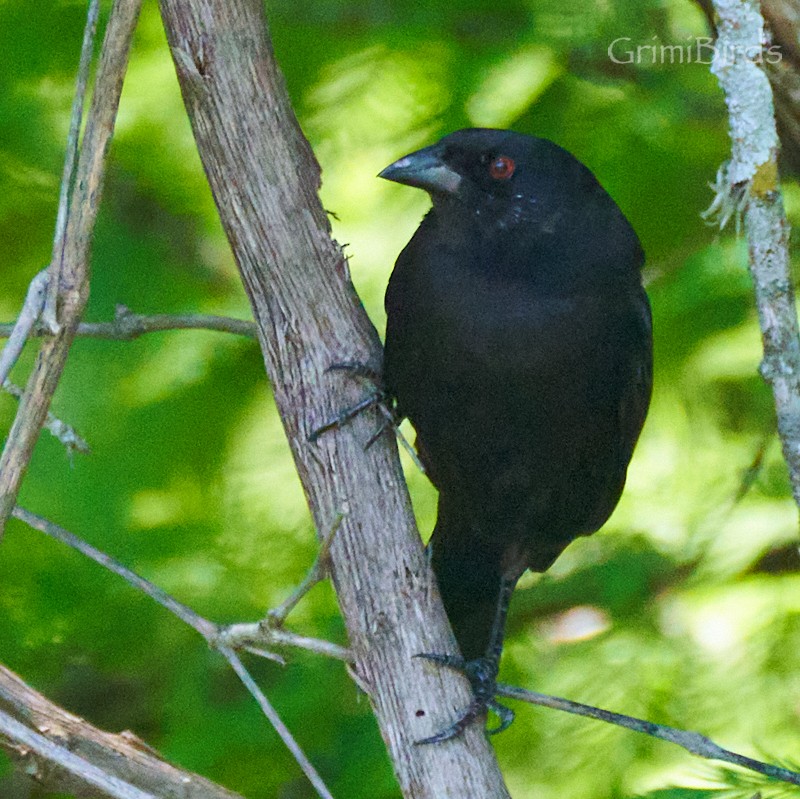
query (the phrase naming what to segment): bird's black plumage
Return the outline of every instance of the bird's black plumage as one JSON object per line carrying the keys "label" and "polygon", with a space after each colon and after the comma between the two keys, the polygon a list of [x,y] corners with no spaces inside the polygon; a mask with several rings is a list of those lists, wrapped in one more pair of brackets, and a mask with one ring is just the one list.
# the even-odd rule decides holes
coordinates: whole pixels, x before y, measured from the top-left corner
{"label": "bird's black plumage", "polygon": [[431,540],[432,562],[448,615],[465,659],[482,658],[491,646],[501,585],[515,581],[526,568],[545,571],[572,540],[600,529],[615,507],[624,486],[627,468],[647,411],[651,389],[651,321],[648,301],[641,284],[642,249],[631,225],[591,172],[569,153],[550,141],[507,131],[471,128],[451,134],[435,145],[400,159],[381,173],[382,177],[428,190],[434,205],[398,259],[386,293],[387,324],[383,381],[388,394],[416,429],[419,452],[439,493],[438,520]]}

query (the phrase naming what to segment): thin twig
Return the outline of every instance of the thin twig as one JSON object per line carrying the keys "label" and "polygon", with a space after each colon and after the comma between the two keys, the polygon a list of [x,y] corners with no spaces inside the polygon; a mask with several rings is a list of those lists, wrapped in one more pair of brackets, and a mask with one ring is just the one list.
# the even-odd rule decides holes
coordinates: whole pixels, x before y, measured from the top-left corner
{"label": "thin twig", "polygon": [[766,453],[774,435],[774,430],[771,430],[767,433],[762,435],[750,463],[741,474],[738,488],[732,501],[732,505],[737,505],[747,494],[763,471]]}
{"label": "thin twig", "polygon": [[378,406],[380,412],[385,418],[387,422],[393,429],[397,440],[407,453],[414,464],[422,474],[427,474],[426,469],[414,446],[410,443],[401,430],[400,426],[391,410],[382,403]]}
{"label": "thin twig", "polygon": [[[297,647],[348,662],[352,662],[352,655],[347,649],[327,641],[299,635],[285,630],[265,628],[262,622],[236,624],[222,627],[204,618],[157,586],[77,536],[45,518],[17,506],[12,515],[29,526],[67,545],[121,577],[164,607],[198,632],[214,646],[218,641],[223,645],[236,648],[259,644]],[[259,656],[268,656],[262,651],[258,651]]]}
{"label": "thin twig", "polygon": [[723,748],[699,733],[681,730],[561,698],[543,694],[499,683],[497,687],[498,696],[524,701],[533,704],[591,718],[642,733],[674,744],[699,757],[730,763],[786,783],[800,785],[800,773],[756,760]]}
{"label": "thin twig", "polygon": [[305,636],[283,629],[271,629],[265,633],[263,625],[259,624],[260,635],[266,637],[268,643],[279,646],[288,646],[301,649],[349,663],[354,662],[354,657],[351,651],[347,648],[326,640]]}
{"label": "thin twig", "polygon": [[353,663],[352,653],[347,649],[327,641],[299,635],[282,628],[288,615],[307,594],[316,585],[328,576],[330,547],[345,517],[344,513],[338,511],[329,530],[322,538],[319,549],[314,561],[305,578],[283,603],[269,611],[260,623],[236,624],[229,626],[220,632],[220,641],[236,648],[241,648],[263,657],[275,658],[275,654],[261,646],[287,645],[301,648],[341,660],[347,663]]}
{"label": "thin twig", "polygon": [[68,208],[58,293],[60,331],[42,345],[0,459],[0,536],[13,509],[36,442],[46,418],[50,403],[58,384],[79,322],[88,299],[91,241],[102,192],[108,146],[112,135],[131,43],[142,0],[115,0],[111,10],[98,67],[92,100],[75,175],[73,196]]}
{"label": "thin twig", "polygon": [[255,683],[231,648],[231,642],[224,637],[224,630],[181,603],[152,583],[65,529],[18,506],[13,509],[13,516],[33,528],[73,548],[124,579],[130,584],[153,599],[202,635],[210,646],[218,650],[228,661],[261,708],[297,761],[303,771],[323,799],[333,799],[316,771],[274,709]]}
{"label": "thin twig", "polygon": [[[307,637],[279,629],[265,629],[262,622],[236,624],[222,627],[204,618],[157,586],[77,536],[45,518],[17,506],[12,515],[29,526],[67,545],[121,577],[164,607],[198,632],[213,646],[217,644],[235,648],[258,644],[291,646],[315,652],[347,662],[352,661],[352,656],[347,649],[326,641]],[[266,656],[263,651],[258,651],[259,656]]]}
{"label": "thin twig", "polygon": [[176,315],[164,314],[147,316],[135,314],[126,309],[122,313],[118,312],[115,322],[101,323],[81,323],[78,328],[78,336],[115,340],[131,340],[147,333],[164,331],[192,329],[224,332],[256,339],[256,328],[253,322],[224,316],[197,314]]}
{"label": "thin twig", "polygon": [[[133,340],[147,333],[189,329],[225,332],[253,339],[257,338],[254,322],[224,316],[197,314],[173,315],[169,314],[149,315],[135,314],[123,306],[119,306],[115,320],[110,322],[80,323],[76,331],[76,336],[81,337],[124,341]],[[51,335],[43,325],[35,325],[29,334],[33,336],[46,336]],[[0,339],[9,336],[14,329],[14,324],[0,324]]]}
{"label": "thin twig", "polygon": [[172,597],[157,586],[126,567],[119,562],[58,525],[18,506],[13,509],[12,515],[29,526],[67,545],[121,577],[133,586],[149,596],[203,636],[206,640],[214,639],[218,632],[218,627]]}
{"label": "thin twig", "polygon": [[297,743],[291,733],[243,665],[234,651],[225,645],[218,645],[218,650],[224,656],[258,704],[264,714],[269,720],[319,795],[323,799],[333,799],[332,795],[327,788],[316,770]]}
{"label": "thin twig", "polygon": [[10,325],[2,326],[8,329],[8,341],[0,354],[0,385],[4,384],[23,349],[26,341],[40,316],[44,305],[48,279],[48,272],[45,268],[37,274],[30,282],[23,307],[16,322]]}
{"label": "thin twig", "polygon": [[219,638],[224,644],[249,651],[260,656],[267,656],[260,646],[287,646],[302,649],[349,663],[355,660],[349,649],[325,640],[300,635],[282,628],[271,627],[263,622],[232,624],[219,630]]}
{"label": "thin twig", "polygon": [[[48,411],[44,428],[63,444],[70,456],[76,451],[86,454],[91,454],[91,449],[88,443],[77,433],[73,427],[64,422]],[[25,393],[23,389],[7,379],[2,385],[3,390],[19,401]]]}
{"label": "thin twig", "polygon": [[109,774],[92,763],[73,753],[64,746],[59,746],[42,735],[35,732],[4,712],[0,709],[0,734],[44,758],[49,762],[71,773],[78,775],[82,781],[101,791],[103,795],[117,799],[157,799],[156,795],[141,790],[131,784]]}
{"label": "thin twig", "polygon": [[72,178],[79,151],[79,136],[96,33],[99,10],[99,0],[90,0],[87,14],[72,106],[67,141],[65,158],[60,187],[58,208],[54,232],[51,262],[49,269],[50,280],[41,320],[51,333],[58,333],[57,304],[61,270],[65,249],[65,236],[69,206],[73,184]]}
{"label": "thin twig", "polygon": [[338,512],[327,534],[323,537],[316,557],[306,576],[288,598],[275,608],[269,610],[262,624],[269,629],[279,628],[283,625],[288,615],[314,586],[325,579],[328,573],[330,548],[334,538],[345,517],[342,512]]}
{"label": "thin twig", "polygon": [[[286,659],[276,653],[261,647],[246,645],[234,645],[234,648],[238,650],[245,651],[256,656],[269,660],[283,666],[287,665]],[[219,640],[223,639],[221,635]]]}

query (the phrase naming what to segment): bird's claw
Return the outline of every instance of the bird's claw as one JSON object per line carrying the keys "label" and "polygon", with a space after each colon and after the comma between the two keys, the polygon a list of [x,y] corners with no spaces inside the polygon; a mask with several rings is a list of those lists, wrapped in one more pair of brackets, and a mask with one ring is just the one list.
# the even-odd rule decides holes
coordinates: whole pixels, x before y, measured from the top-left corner
{"label": "bird's claw", "polygon": [[[325,374],[337,371],[344,372],[354,377],[365,380],[372,385],[372,391],[355,405],[347,408],[312,431],[308,437],[309,443],[316,443],[325,432],[342,427],[365,410],[385,404],[386,396],[382,386],[380,374],[372,367],[367,364],[356,361],[346,361],[331,364],[325,370]],[[374,443],[371,437],[367,447]],[[379,432],[383,433],[383,426]]]}
{"label": "bird's claw", "polygon": [[487,726],[486,732],[490,735],[494,735],[502,732],[509,728],[515,718],[515,713],[512,709],[505,706],[498,702],[494,698],[487,703],[487,708],[491,710],[499,719],[499,723],[496,727],[488,728]]}
{"label": "bird's claw", "polygon": [[430,662],[436,663],[445,667],[463,674],[466,672],[467,662],[463,658],[459,656],[437,653],[415,653],[412,657],[426,660]]}
{"label": "bird's claw", "polygon": [[[370,365],[355,361],[333,363],[325,369],[325,373],[341,371],[366,381],[372,385],[372,391],[356,404],[344,410],[312,431],[308,437],[310,443],[316,443],[323,434],[333,429],[339,429],[367,409],[374,407],[380,410],[385,419],[364,445],[365,452],[388,430],[396,430],[402,420],[391,406],[390,400],[382,385],[381,375]],[[411,447],[402,439],[407,447]]]}
{"label": "bird's claw", "polygon": [[316,443],[321,436],[326,432],[333,429],[337,429],[343,426],[365,410],[378,405],[382,403],[384,399],[383,392],[376,390],[351,407],[345,409],[336,416],[330,419],[315,429],[309,435],[307,440],[311,443]]}
{"label": "bird's claw", "polygon": [[415,741],[415,745],[433,744],[449,740],[458,736],[469,726],[480,718],[484,718],[490,709],[498,718],[500,723],[495,727],[487,727],[486,732],[491,735],[499,733],[507,729],[513,721],[515,716],[514,711],[495,700],[498,665],[496,658],[484,657],[466,661],[461,657],[452,655],[432,653],[417,653],[414,657],[427,660],[463,674],[470,682],[475,698],[454,723],[432,736]]}
{"label": "bird's claw", "polygon": [[485,714],[486,709],[484,704],[475,698],[454,723],[431,736],[415,741],[415,745],[423,745],[440,743],[457,737],[463,733],[470,725],[480,717]]}

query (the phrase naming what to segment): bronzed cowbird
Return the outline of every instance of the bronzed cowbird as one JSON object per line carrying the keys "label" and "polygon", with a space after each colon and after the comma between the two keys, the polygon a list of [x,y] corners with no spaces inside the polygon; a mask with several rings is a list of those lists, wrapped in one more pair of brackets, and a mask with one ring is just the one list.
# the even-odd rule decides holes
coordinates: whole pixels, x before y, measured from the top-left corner
{"label": "bronzed cowbird", "polygon": [[408,416],[417,433],[417,450],[439,494],[437,523],[428,546],[445,608],[463,656],[422,655],[443,664],[462,668],[471,679],[476,699],[456,723],[425,742],[445,740],[492,707],[506,727],[512,714],[493,700],[506,612],[514,586],[524,570],[545,571],[573,539],[600,529],[620,500],[629,463],[648,409],[652,382],[651,314],[640,279],[644,254],[632,226],[589,169],[552,141],[503,130],[467,129],[450,134],[436,144],[403,157],[381,172],[380,177],[428,191],[433,206],[398,259],[386,292],[387,322],[383,385],[399,416]]}

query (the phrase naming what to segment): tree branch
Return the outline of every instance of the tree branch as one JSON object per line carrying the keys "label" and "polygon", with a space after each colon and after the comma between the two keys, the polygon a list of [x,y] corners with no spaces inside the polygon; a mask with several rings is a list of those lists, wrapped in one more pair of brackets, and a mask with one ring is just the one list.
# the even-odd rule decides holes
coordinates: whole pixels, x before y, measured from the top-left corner
{"label": "tree branch", "polygon": [[800,785],[800,774],[785,768],[766,763],[725,749],[701,734],[654,723],[626,715],[569,700],[498,683],[498,695],[509,698],[582,716],[591,718],[642,733],[674,744],[699,757],[730,763],[786,783]]}
{"label": "tree branch", "polygon": [[162,759],[134,735],[126,732],[116,735],[98,729],[54,704],[24,683],[17,675],[0,664],[0,746],[24,772],[49,789],[82,797],[97,797],[98,788],[106,795],[127,799],[233,799],[244,799],[194,773],[180,770]]}
{"label": "tree branch", "polygon": [[208,644],[223,655],[255,699],[322,799],[332,799],[323,781],[269,701],[253,680],[231,648],[232,643],[223,638],[224,628],[206,619],[152,583],[73,534],[50,521],[19,507],[14,507],[13,516],[33,528],[73,548],[124,579],[131,585],[149,596],[203,636]]}
{"label": "tree branch", "polygon": [[[321,796],[327,799],[331,796],[314,769],[272,706],[255,683],[233,650],[242,649],[275,659],[271,653],[248,646],[250,642],[260,645],[282,644],[301,647],[348,662],[352,659],[350,653],[334,644],[316,639],[306,639],[269,624],[270,618],[277,618],[282,624],[286,614],[285,605],[268,614],[265,623],[239,624],[222,627],[200,616],[153,584],[76,536],[49,521],[18,507],[13,515],[28,525],[73,548],[116,574],[163,606],[202,635],[211,647],[216,648],[228,661],[287,745]],[[699,757],[730,763],[780,781],[800,786],[800,773],[751,758],[723,748],[701,734],[659,724],[559,697],[548,695],[501,683],[498,687],[498,695],[612,724],[672,743]],[[322,547],[309,576],[291,598],[303,596],[319,574],[327,554]],[[335,524],[322,540],[330,545],[339,526]]]}
{"label": "tree branch", "polygon": [[789,267],[788,241],[789,231],[778,180],[777,156],[779,144],[776,130],[772,93],[769,82],[758,60],[765,40],[764,23],[757,0],[714,0],[714,8],[718,16],[718,37],[712,69],[724,91],[729,112],[732,153],[731,161],[721,170],[717,188],[718,193],[711,210],[717,212],[722,224],[734,211],[743,210],[749,253],[749,268],[753,281],[763,343],[762,375],[772,388],[777,415],[777,425],[796,503],[800,506],[800,334]]}
{"label": "tree branch", "polygon": [[278,733],[322,799],[334,799],[314,767],[294,739],[291,733],[266,697],[255,682],[250,674],[244,667],[236,653],[226,645],[217,643],[217,649],[226,659],[242,682],[258,704],[260,708]]}
{"label": "tree branch", "polygon": [[[80,322],[74,335],[81,337],[115,340],[133,340],[147,333],[189,329],[225,332],[250,338],[256,340],[256,325],[250,321],[214,315],[196,314],[170,314],[142,315],[134,313],[124,306],[117,306],[115,318],[113,322]],[[42,325],[34,325],[28,334],[32,336],[47,336],[52,335],[48,329]],[[16,324],[0,324],[0,338],[9,337],[14,333]]]}
{"label": "tree branch", "polygon": [[93,230],[102,191],[106,155],[112,134],[132,37],[142,0],[115,0],[108,23],[75,179],[75,188],[68,213],[58,288],[60,327],[58,334],[43,343],[0,459],[0,538],[16,500],[17,495],[60,377],[89,293],[89,259]]}
{"label": "tree branch", "polygon": [[[254,322],[221,316],[200,314],[172,315],[168,314],[150,315],[138,315],[124,308],[118,312],[115,322],[97,323],[80,323],[77,332],[77,336],[113,340],[133,340],[147,333],[189,329],[225,332],[249,338],[256,339],[256,327]],[[2,326],[0,326],[0,336],[2,336]]]}
{"label": "tree branch", "polygon": [[301,583],[283,603],[269,611],[265,620],[267,627],[281,628],[289,614],[314,586],[321,582],[328,576],[330,549],[334,538],[345,517],[341,514],[335,518],[331,527],[322,537],[317,555],[308,573]]}
{"label": "tree branch", "polygon": [[280,627],[273,627],[263,621],[252,623],[238,623],[229,625],[220,631],[219,641],[236,649],[244,649],[260,656],[268,656],[261,647],[281,646],[299,648],[349,663],[353,662],[353,655],[348,649],[329,641],[300,635]]}
{"label": "tree branch", "polygon": [[68,772],[80,775],[82,782],[99,789],[114,799],[158,799],[154,794],[144,792],[132,785],[107,774],[102,770],[64,748],[53,743],[43,736],[34,732],[0,710],[0,734],[47,761]]}
{"label": "tree branch", "polygon": [[404,796],[429,799],[453,796],[508,797],[493,754],[480,725],[473,726],[464,736],[441,747],[417,747],[414,743],[450,721],[455,708],[466,707],[471,697],[467,682],[460,676],[426,668],[411,656],[420,651],[455,651],[455,644],[417,533],[392,436],[386,435],[365,453],[360,443],[368,439],[377,420],[371,411],[355,419],[348,428],[324,435],[315,446],[307,441],[311,431],[359,398],[358,387],[345,375],[325,372],[331,364],[354,361],[379,367],[381,356],[379,340],[354,292],[341,249],[331,241],[328,218],[318,199],[319,167],[300,130],[272,52],[262,0],[161,0],[161,11],[185,103],[209,183],[253,308],[266,366],[296,464],[319,532],[328,529],[339,513],[346,515],[331,547],[332,574],[360,680],[369,687],[370,698]]}
{"label": "tree branch", "polygon": [[[89,444],[71,426],[59,419],[48,410],[43,427],[64,445],[69,456],[77,451],[88,455],[91,451]],[[2,389],[16,399],[21,400],[24,395],[24,389],[7,380],[2,385]]]}
{"label": "tree branch", "polygon": [[26,342],[42,312],[44,306],[49,272],[45,269],[38,273],[30,282],[23,307],[15,323],[3,326],[7,331],[5,337],[9,338],[0,355],[0,385],[4,385],[10,372],[20,355]]}
{"label": "tree branch", "polygon": [[65,256],[66,234],[70,203],[73,192],[73,175],[79,152],[79,137],[94,45],[99,9],[99,0],[90,0],[88,8],[83,40],[77,75],[60,190],[58,208],[54,233],[51,261],[48,270],[48,282],[46,299],[41,319],[52,334],[59,331],[58,306],[62,268]]}
{"label": "tree branch", "polygon": [[[217,624],[201,616],[154,584],[134,572],[113,558],[57,524],[17,506],[11,515],[32,528],[74,549],[123,579],[136,589],[141,591],[196,631],[213,647],[219,643],[230,648],[246,648],[250,645],[269,646],[274,645],[296,647],[315,652],[347,662],[352,661],[352,655],[345,649],[329,642],[298,635],[263,622],[234,624],[226,627]],[[279,609],[278,614],[285,620],[285,609]]]}

